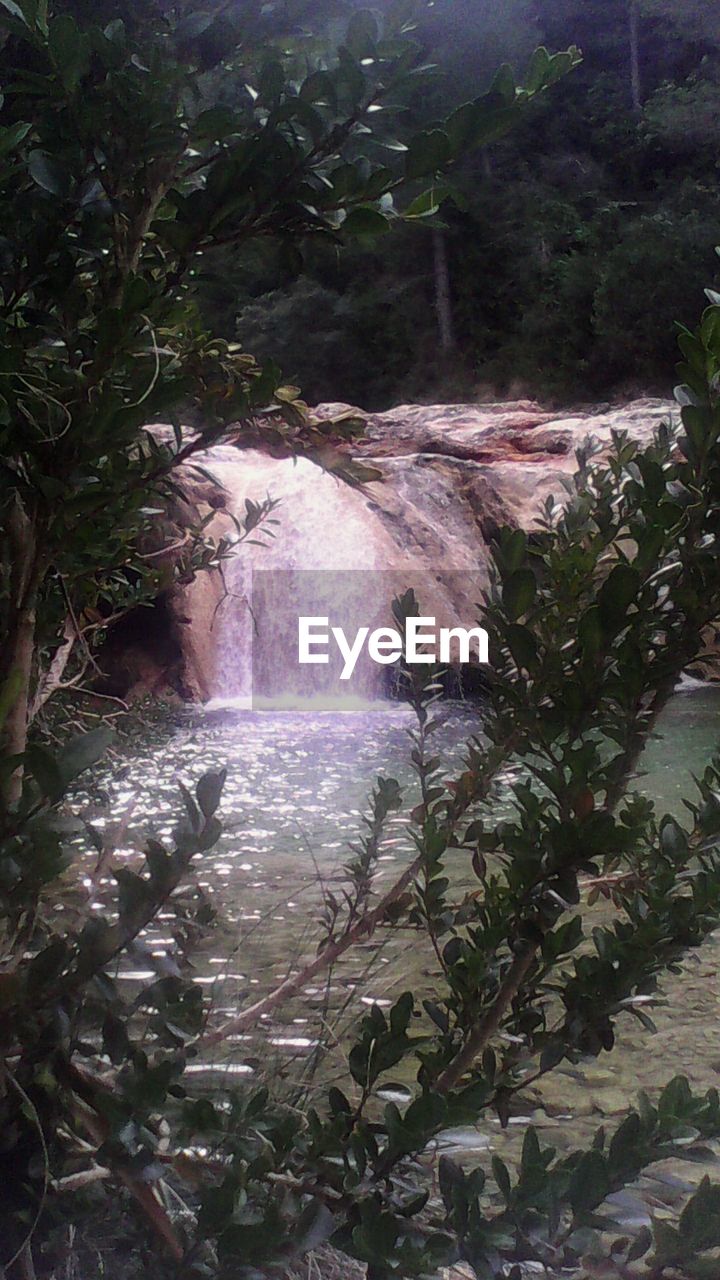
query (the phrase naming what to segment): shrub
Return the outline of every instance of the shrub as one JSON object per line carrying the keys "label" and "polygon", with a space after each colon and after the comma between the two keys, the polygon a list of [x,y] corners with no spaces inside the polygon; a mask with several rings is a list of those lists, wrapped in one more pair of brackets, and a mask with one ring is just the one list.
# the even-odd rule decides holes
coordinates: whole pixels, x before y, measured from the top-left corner
{"label": "shrub", "polygon": [[[113,981],[113,965],[163,904],[182,940],[208,921],[202,897],[180,895],[193,864],[217,839],[223,771],[203,776],[170,845],[149,840],[142,869],[115,868],[116,899],[102,916],[83,910],[67,925],[54,919],[45,902],[64,865],[68,834],[56,808],[68,783],[105,745],[101,734],[69,744],[56,758],[38,748],[27,754],[19,809],[3,819],[0,865],[5,944],[1,994],[6,1168],[6,1265],[31,1269],[63,1193],[90,1183],[106,1195],[128,1192],[164,1254],[189,1275],[260,1276],[327,1241],[367,1265],[367,1277],[426,1276],[462,1257],[483,1280],[515,1274],[529,1261],[578,1276],[591,1265],[620,1276],[711,1276],[720,1239],[719,1189],[707,1180],[687,1199],[676,1222],[614,1237],[606,1198],[667,1155],[692,1159],[720,1130],[720,1103],[714,1089],[697,1099],[679,1077],[653,1102],[644,1098],[610,1137],[600,1130],[591,1146],[558,1158],[530,1128],[517,1170],[494,1158],[490,1170],[501,1199],[486,1194],[486,1171],[439,1162],[439,1197],[433,1197],[421,1155],[443,1129],[495,1113],[505,1123],[515,1096],[565,1059],[577,1064],[614,1047],[618,1015],[629,1011],[650,1028],[645,1007],[660,977],[720,922],[720,762],[709,762],[689,803],[686,827],[631,790],[640,753],[683,668],[701,651],[703,632],[720,611],[717,540],[720,529],[720,299],[714,294],[697,333],[683,332],[682,436],[668,428],[645,450],[618,434],[605,463],[584,452],[565,508],[548,499],[537,536],[506,529],[498,538],[484,620],[491,636],[494,676],[489,707],[459,775],[447,778],[432,750],[437,680],[408,666],[404,676],[417,721],[411,744],[418,791],[409,817],[417,854],[382,897],[372,891],[388,817],[405,802],[395,781],[380,777],[341,892],[326,893],[317,955],[277,987],[221,1025],[207,1023],[202,994],[179,972],[153,982],[129,1004]],[[268,1016],[358,943],[405,915],[428,934],[440,972],[434,1000],[405,992],[387,1013],[375,1006],[362,1018],[349,1049],[347,1076],[314,1099],[281,1100],[266,1086],[239,1087],[214,1098],[193,1090],[184,1071],[190,1059]],[[412,1069],[416,1083],[403,1107],[380,1096],[389,1075]],[[613,904],[612,920],[597,923],[589,907],[587,877]],[[457,868],[472,872],[479,886],[457,903],[449,889]],[[512,798],[512,814],[498,822],[492,804],[499,784]],[[419,606],[410,592],[393,606],[399,623]],[[88,829],[107,871],[112,852]],[[519,780],[503,781],[509,761],[523,766]]]}

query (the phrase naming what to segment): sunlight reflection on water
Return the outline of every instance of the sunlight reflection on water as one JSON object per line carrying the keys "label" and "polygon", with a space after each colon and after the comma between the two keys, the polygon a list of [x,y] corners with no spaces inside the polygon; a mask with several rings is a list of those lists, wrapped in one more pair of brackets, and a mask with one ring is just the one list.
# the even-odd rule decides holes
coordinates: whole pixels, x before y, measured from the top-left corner
{"label": "sunlight reflection on water", "polygon": [[[225,1018],[285,977],[301,959],[314,955],[317,939],[318,881],[336,892],[376,775],[393,775],[407,790],[405,812],[392,815],[378,865],[377,883],[387,883],[413,854],[406,814],[418,800],[409,763],[411,714],[405,705],[377,703],[339,713],[310,705],[254,711],[225,707],[194,712],[121,764],[116,764],[93,780],[108,796],[95,824],[112,831],[135,805],[116,855],[118,861],[139,860],[144,838],[151,833],[170,836],[180,811],[177,781],[192,786],[205,770],[227,765],[228,777],[221,808],[223,835],[215,848],[198,860],[199,876],[219,914],[219,925],[193,958],[194,978],[211,997],[216,1015]],[[718,745],[720,689],[687,689],[674,699],[642,762],[641,789],[680,817],[690,774],[699,771]],[[378,937],[364,944],[337,966],[332,987],[338,1007],[353,994],[353,1011],[376,1001],[386,1006],[410,985],[423,996],[433,993],[435,962],[414,930],[396,932],[386,950]],[[234,1075],[251,1075],[259,1059],[306,1062],[326,1021],[326,990],[320,981],[305,988],[294,1004],[263,1024],[261,1050],[256,1037],[235,1036],[226,1048]],[[720,1058],[720,1037],[710,1035],[709,995],[697,994],[690,1001],[678,977],[678,995],[671,995],[667,1035],[682,1035],[686,1024],[691,1067],[706,1088],[711,1055]],[[481,707],[443,703],[434,748],[451,770],[460,763],[466,739],[481,728]],[[147,953],[138,953],[122,974],[127,983],[154,977],[146,962],[158,960],[171,945],[167,911],[162,911],[145,939]],[[613,1059],[620,1089],[634,1093],[642,1072],[654,1060],[645,1043],[635,1051],[631,1032],[629,1068],[619,1053]],[[587,1105],[587,1086],[560,1076],[563,1098],[554,1113],[554,1125]],[[488,1145],[475,1130],[452,1135],[459,1147]],[[612,1092],[607,1083],[592,1087],[601,1111]],[[202,1078],[226,1066],[195,1062],[191,1069]],[[507,773],[499,808],[506,804],[515,770]],[[692,1048],[696,1036],[708,1035],[707,1047]]]}

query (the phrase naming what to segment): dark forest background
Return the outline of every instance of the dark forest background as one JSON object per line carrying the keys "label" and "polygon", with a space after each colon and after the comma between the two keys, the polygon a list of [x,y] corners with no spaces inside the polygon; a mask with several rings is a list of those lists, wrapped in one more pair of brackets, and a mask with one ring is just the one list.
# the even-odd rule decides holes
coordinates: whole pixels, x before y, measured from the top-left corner
{"label": "dark forest background", "polygon": [[[455,199],[444,199],[438,215],[398,226],[393,234],[340,253],[332,243],[312,245],[300,262],[272,251],[229,255],[222,271],[200,285],[203,309],[212,328],[241,341],[260,358],[274,358],[310,401],[345,400],[373,410],[404,400],[528,396],[566,405],[670,390],[676,349],[675,320],[694,321],[705,284],[717,278],[720,211],[717,194],[720,129],[720,1],[702,0],[436,0],[420,9],[419,33],[435,71],[432,86],[406,105],[408,126],[424,125],[487,85],[501,61],[522,70],[538,43],[556,49],[579,44],[585,61],[504,140],[475,153],[454,175]],[[317,31],[330,54],[338,33],[330,20]]]}

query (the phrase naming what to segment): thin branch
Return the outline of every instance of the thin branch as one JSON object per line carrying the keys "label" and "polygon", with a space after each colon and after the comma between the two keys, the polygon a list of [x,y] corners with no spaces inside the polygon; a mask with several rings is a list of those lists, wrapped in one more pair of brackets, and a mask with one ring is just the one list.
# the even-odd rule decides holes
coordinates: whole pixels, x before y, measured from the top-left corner
{"label": "thin branch", "polygon": [[501,985],[493,1005],[471,1032],[461,1050],[434,1083],[434,1088],[441,1093],[448,1093],[470,1068],[500,1027],[503,1018],[513,999],[520,989],[535,959],[538,943],[528,943],[515,957]]}
{"label": "thin branch", "polygon": [[[44,1210],[50,1178],[50,1162],[48,1149],[41,1121],[34,1103],[5,1063],[4,1070],[7,1079],[15,1088],[32,1119],[39,1137],[44,1160],[43,1189],[39,1204],[34,1218],[24,1240],[14,1255],[5,1264],[5,1270],[9,1270],[19,1259],[26,1259],[32,1269],[32,1255],[30,1251],[30,1246]],[[26,1266],[26,1274],[30,1274]]]}
{"label": "thin branch", "polygon": [[54,653],[46,672],[39,680],[28,713],[28,722],[31,723],[55,691],[59,688],[77,639],[77,631],[72,615],[68,612],[65,619],[61,641]]}
{"label": "thin branch", "polygon": [[220,1027],[203,1035],[200,1040],[203,1045],[214,1045],[224,1040],[227,1036],[253,1026],[293,996],[309,981],[332,965],[354,945],[371,937],[384,918],[388,910],[408,888],[421,869],[422,857],[416,857],[374,908],[359,919],[356,924],[333,943],[324,948],[308,965],[286,979],[270,993],[242,1011]]}

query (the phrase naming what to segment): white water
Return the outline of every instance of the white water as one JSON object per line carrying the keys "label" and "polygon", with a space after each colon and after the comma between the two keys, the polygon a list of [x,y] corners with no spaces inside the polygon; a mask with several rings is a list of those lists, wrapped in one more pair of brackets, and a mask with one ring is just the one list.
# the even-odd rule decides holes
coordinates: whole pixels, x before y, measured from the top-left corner
{"label": "white water", "polygon": [[[228,508],[239,522],[244,521],[246,497],[260,503],[268,495],[281,503],[272,514],[278,524],[264,524],[252,537],[263,545],[241,543],[223,568],[227,594],[219,605],[213,626],[217,639],[212,706],[294,708],[363,709],[382,696],[384,669],[362,657],[350,682],[339,682],[341,660],[331,647],[328,665],[300,665],[297,661],[298,616],[323,616],[353,636],[359,627],[390,625],[392,597],[408,585],[407,572],[392,572],[406,560],[374,514],[368,498],[304,459],[274,460],[259,452],[219,446],[208,453],[206,467],[228,494]],[[231,524],[222,513],[217,518],[227,534]]]}
{"label": "white water", "polygon": [[341,695],[316,693],[303,695],[288,693],[265,697],[248,695],[225,697],[221,695],[211,699],[204,705],[207,711],[225,710],[241,712],[255,710],[270,712],[292,712],[296,714],[313,714],[317,712],[349,715],[363,713],[375,713],[383,715],[387,713],[387,701],[381,697],[367,698],[357,695]]}

